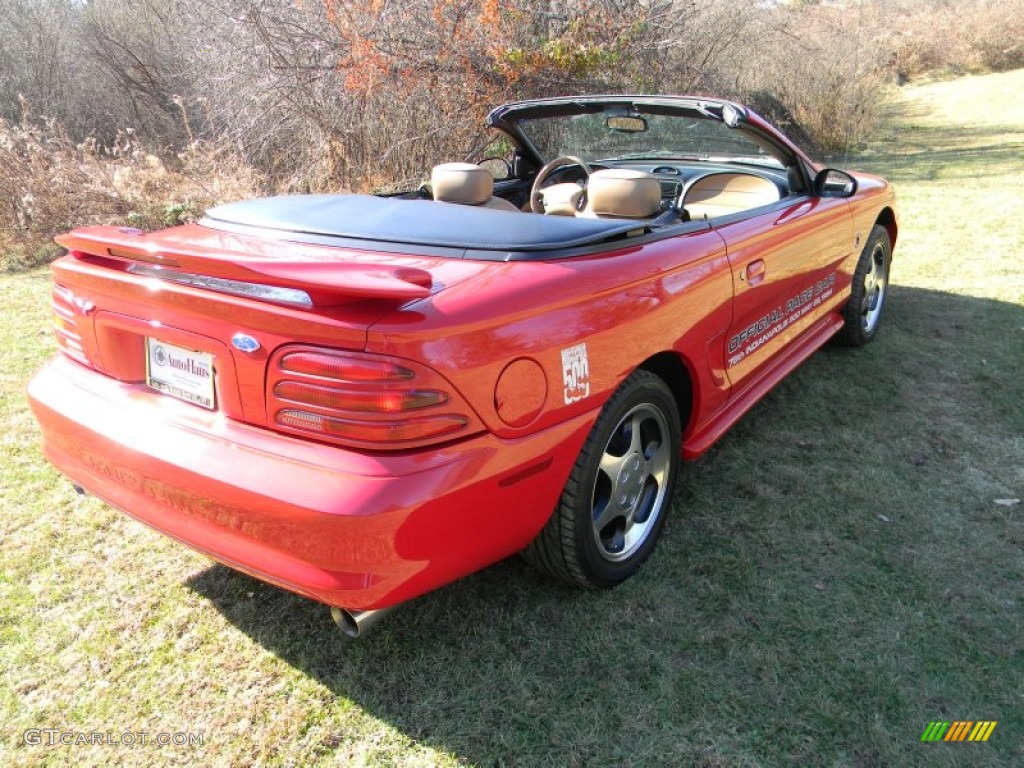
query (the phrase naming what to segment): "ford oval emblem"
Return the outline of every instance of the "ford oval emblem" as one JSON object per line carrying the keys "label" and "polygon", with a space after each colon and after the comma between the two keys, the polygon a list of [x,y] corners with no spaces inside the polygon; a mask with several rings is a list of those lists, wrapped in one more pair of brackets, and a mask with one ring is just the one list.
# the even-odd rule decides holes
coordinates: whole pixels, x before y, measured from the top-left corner
{"label": "ford oval emblem", "polygon": [[254,352],[259,349],[261,345],[258,340],[246,334],[240,333],[235,333],[232,338],[232,345],[237,349],[243,352],[249,353]]}

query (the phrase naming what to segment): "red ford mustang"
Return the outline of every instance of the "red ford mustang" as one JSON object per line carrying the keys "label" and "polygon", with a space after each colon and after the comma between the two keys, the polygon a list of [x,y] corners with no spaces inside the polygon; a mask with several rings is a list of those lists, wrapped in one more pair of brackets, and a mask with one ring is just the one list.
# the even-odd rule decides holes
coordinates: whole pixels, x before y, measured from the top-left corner
{"label": "red ford mustang", "polygon": [[880,178],[822,168],[758,116],[737,104],[695,97],[590,96],[522,102],[498,107],[487,120],[505,157],[435,167],[429,186],[396,196],[329,195],[280,197],[216,206],[200,222],[151,233],[113,226],[78,229],[57,239],[69,252],[54,264],[53,302],[60,353],[33,378],[28,390],[48,458],[79,487],[233,568],[330,605],[341,628],[356,635],[390,607],[521,551],[536,566],[582,588],[609,587],[631,576],[652,552],[667,516],[680,459],[698,457],[777,382],[832,337],[858,347],[878,331],[897,228],[892,188]]}

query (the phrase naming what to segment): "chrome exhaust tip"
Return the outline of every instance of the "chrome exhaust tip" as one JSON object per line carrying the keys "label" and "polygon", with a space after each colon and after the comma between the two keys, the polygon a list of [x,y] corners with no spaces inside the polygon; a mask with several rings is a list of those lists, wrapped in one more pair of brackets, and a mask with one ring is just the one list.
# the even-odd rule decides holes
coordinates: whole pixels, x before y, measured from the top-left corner
{"label": "chrome exhaust tip", "polygon": [[375,610],[359,611],[336,607],[331,607],[331,616],[344,636],[353,639],[357,639],[361,637],[371,628],[390,613],[395,607],[391,607]]}

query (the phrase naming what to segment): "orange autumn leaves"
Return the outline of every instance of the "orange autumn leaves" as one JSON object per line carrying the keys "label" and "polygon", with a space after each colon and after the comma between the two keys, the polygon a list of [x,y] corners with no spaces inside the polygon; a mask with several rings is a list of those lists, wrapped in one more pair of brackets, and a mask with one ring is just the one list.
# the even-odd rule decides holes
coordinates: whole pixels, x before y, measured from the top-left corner
{"label": "orange autumn leaves", "polygon": [[355,93],[391,89],[398,91],[457,88],[470,103],[493,104],[529,89],[532,93],[601,76],[622,63],[644,22],[644,12],[636,7],[625,10],[606,0],[583,0],[567,3],[497,0],[420,0],[400,4],[377,0],[366,4],[345,0],[321,0],[327,18],[338,35],[340,55],[336,65],[344,74],[344,88]]}

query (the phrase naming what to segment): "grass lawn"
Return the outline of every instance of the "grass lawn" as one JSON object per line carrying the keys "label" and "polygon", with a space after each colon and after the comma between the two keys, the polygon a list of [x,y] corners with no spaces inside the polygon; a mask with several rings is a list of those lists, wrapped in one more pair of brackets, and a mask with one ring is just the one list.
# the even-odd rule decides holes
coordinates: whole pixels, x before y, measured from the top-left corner
{"label": "grass lawn", "polygon": [[[628,766],[1024,766],[1024,506],[996,503],[1024,495],[1024,71],[907,88],[892,106],[884,136],[850,165],[884,173],[896,183],[902,212],[888,313],[877,342],[860,351],[825,348],[771,394],[701,461],[685,467],[664,540],[640,576],[611,592],[583,595],[547,581],[513,559],[409,604],[355,644],[343,641],[324,607],[233,573],[90,499],[79,497],[41,458],[23,393],[27,377],[51,352],[46,271],[0,276],[0,504],[0,765],[59,765]],[[26,745],[22,733],[31,728],[114,734],[200,732],[204,743],[190,746],[54,745]],[[932,720],[998,720],[988,743],[921,743],[921,733]]]}

